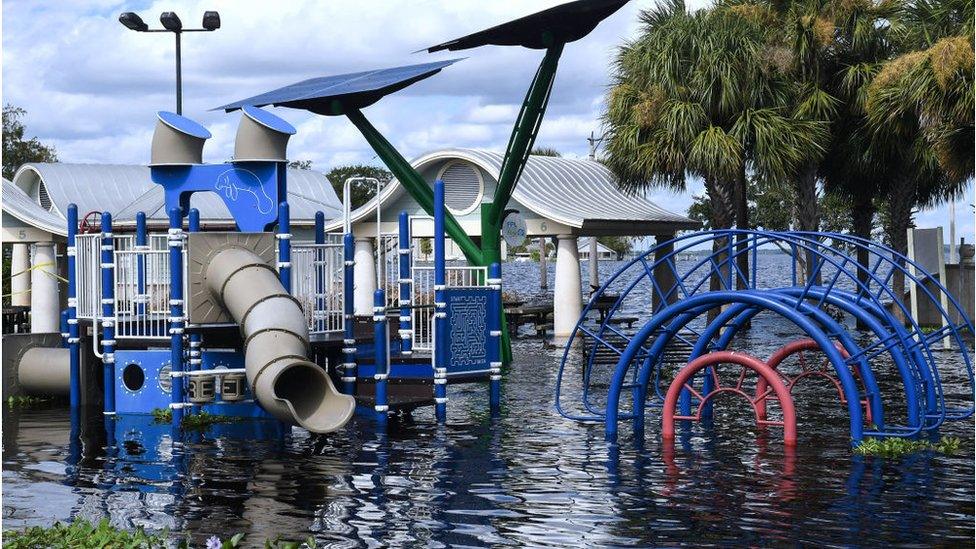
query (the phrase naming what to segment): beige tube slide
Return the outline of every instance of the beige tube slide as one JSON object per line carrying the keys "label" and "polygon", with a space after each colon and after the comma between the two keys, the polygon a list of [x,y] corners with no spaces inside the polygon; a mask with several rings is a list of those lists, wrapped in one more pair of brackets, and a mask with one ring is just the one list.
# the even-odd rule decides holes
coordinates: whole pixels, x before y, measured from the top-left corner
{"label": "beige tube slide", "polygon": [[17,369],[17,382],[26,394],[35,395],[68,395],[70,390],[70,358],[68,349],[59,348],[33,347],[24,352]]}
{"label": "beige tube slide", "polygon": [[253,393],[263,408],[282,421],[300,426],[314,433],[328,433],[344,426],[355,411],[355,398],[337,391],[325,370],[307,359],[309,343],[306,320],[299,303],[287,293],[278,278],[278,274],[257,255],[247,249],[234,247],[218,252],[209,263],[206,270],[206,281],[209,289],[240,327],[245,343],[245,362],[246,376]]}

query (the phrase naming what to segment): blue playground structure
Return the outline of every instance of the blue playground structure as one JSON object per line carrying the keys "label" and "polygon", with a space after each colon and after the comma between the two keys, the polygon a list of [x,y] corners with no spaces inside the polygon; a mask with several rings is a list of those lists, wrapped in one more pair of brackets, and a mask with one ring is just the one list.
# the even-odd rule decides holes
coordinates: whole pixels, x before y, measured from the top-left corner
{"label": "blue playground structure", "polygon": [[[314,433],[327,433],[344,426],[357,408],[372,415],[382,426],[391,412],[432,405],[440,422],[446,419],[448,383],[490,382],[490,410],[498,411],[500,391],[501,283],[498,263],[484,269],[446,264],[444,183],[434,183],[434,261],[421,263],[410,230],[412,219],[401,212],[398,233],[380,237],[396,254],[383,268],[397,269],[397,277],[384,276],[376,294],[372,317],[355,317],[352,302],[355,264],[348,208],[343,233],[325,233],[325,214],[317,213],[314,242],[296,241],[290,235],[285,150],[293,128],[283,120],[256,107],[245,106],[242,115],[232,162],[202,164],[202,147],[211,133],[191,120],[171,113],[160,113],[153,139],[151,170],[153,181],[163,187],[170,222],[165,233],[149,231],[146,214],[137,214],[133,232],[119,232],[109,211],[86,217],[90,228],[97,217],[98,232],[80,232],[77,207],[68,208],[69,306],[67,313],[71,404],[78,407],[84,395],[95,393],[106,416],[148,415],[157,409],[171,409],[173,426],[179,426],[184,415],[201,412],[299,425]],[[216,192],[234,218],[236,231],[202,231],[198,211],[189,205],[192,194]],[[431,336],[415,344],[415,328]],[[100,362],[101,376],[84,375]]]}
{"label": "blue playground structure", "polygon": [[[579,421],[604,423],[607,440],[617,440],[620,420],[633,420],[636,433],[642,433],[647,409],[660,409],[663,438],[673,440],[676,421],[691,422],[711,418],[714,398],[724,393],[738,394],[749,403],[759,425],[782,426],[786,445],[796,444],[796,415],[791,391],[799,380],[818,377],[832,383],[849,414],[851,440],[857,444],[865,437],[910,437],[937,430],[945,421],[964,419],[973,414],[972,322],[938,279],[907,258],[878,243],[843,234],[722,230],[692,233],[661,244],[633,259],[605,282],[591,297],[564,352],[556,387],[556,406],[563,416]],[[793,324],[804,337],[788,342],[767,361],[731,350],[740,332],[761,313],[774,314]],[[913,284],[941,316],[940,326],[919,326],[896,291],[898,278],[903,289]],[[624,330],[619,317],[649,310],[654,314],[637,330]],[[603,319],[593,322],[588,316],[600,299],[614,302]],[[793,258],[789,273],[782,273],[784,253]],[[569,380],[580,369],[583,381]],[[811,361],[804,354],[820,355]]]}

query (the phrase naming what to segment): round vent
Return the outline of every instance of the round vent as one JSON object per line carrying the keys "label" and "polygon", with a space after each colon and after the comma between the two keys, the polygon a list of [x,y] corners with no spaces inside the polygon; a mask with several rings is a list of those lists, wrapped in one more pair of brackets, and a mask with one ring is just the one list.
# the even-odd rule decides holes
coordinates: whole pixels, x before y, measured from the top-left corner
{"label": "round vent", "polygon": [[449,211],[456,215],[464,215],[472,212],[481,204],[484,188],[484,181],[478,169],[469,162],[461,161],[454,161],[448,163],[442,168],[437,177],[443,181],[445,186],[445,204]]}

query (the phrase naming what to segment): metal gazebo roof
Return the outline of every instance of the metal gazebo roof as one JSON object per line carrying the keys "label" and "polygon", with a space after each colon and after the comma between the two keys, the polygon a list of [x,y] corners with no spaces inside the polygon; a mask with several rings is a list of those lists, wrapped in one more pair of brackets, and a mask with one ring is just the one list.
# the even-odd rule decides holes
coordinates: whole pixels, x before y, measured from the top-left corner
{"label": "metal gazebo roof", "polygon": [[444,50],[455,51],[489,45],[518,46],[535,49],[545,49],[556,43],[569,43],[580,39],[588,34],[603,20],[617,11],[631,0],[577,0],[526,16],[471,34],[430,47],[425,50],[431,53]]}
{"label": "metal gazebo roof", "polygon": [[219,107],[227,112],[249,105],[258,107],[268,105],[282,106],[308,110],[319,115],[339,115],[350,109],[361,109],[373,104],[383,97],[431,76],[460,59],[450,60],[314,78],[302,81],[268,92]]}

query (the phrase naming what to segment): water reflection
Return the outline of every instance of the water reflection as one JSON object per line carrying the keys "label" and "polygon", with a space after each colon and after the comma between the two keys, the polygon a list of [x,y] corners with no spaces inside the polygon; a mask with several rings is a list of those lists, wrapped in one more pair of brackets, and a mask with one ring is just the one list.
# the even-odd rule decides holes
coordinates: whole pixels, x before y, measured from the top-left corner
{"label": "water reflection", "polygon": [[[893,461],[852,457],[848,444],[845,417],[828,387],[798,386],[799,440],[795,453],[785,452],[779,430],[762,431],[740,408],[716,406],[713,424],[697,424],[680,432],[672,447],[661,445],[659,413],[649,410],[642,439],[627,434],[613,447],[604,442],[602,426],[565,421],[553,408],[552,393],[560,349],[545,350],[536,339],[516,342],[516,363],[504,374],[501,416],[490,418],[486,386],[451,387],[447,425],[437,425],[430,409],[391,420],[385,433],[377,433],[370,418],[357,418],[340,433],[325,437],[238,424],[216,426],[204,433],[174,437],[169,427],[138,421],[117,421],[109,434],[99,413],[73,420],[64,408],[5,409],[3,420],[3,507],[4,529],[76,518],[109,518],[117,527],[169,527],[176,537],[191,532],[197,545],[213,534],[225,537],[243,531],[254,541],[279,534],[347,547],[384,546],[518,545],[547,546],[734,544],[962,544],[973,539],[973,420],[954,423],[942,433],[964,437],[964,448],[957,457],[923,454]],[[791,332],[763,324],[736,343],[759,356],[765,356]]]}

